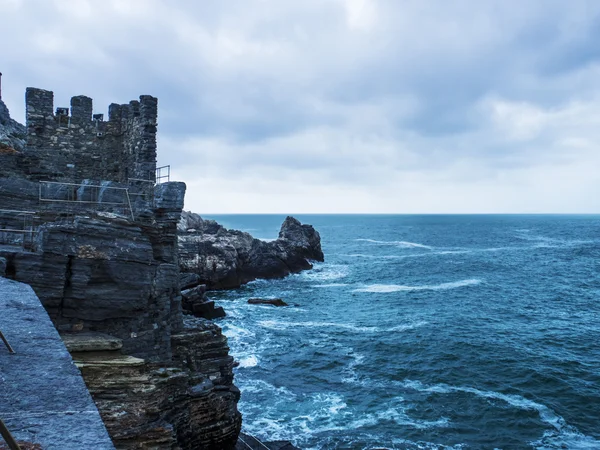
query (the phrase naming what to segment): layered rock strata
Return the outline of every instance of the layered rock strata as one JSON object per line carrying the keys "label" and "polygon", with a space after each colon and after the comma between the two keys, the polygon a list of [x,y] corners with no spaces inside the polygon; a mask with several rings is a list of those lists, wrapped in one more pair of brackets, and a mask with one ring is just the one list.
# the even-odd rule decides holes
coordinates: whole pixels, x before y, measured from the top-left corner
{"label": "layered rock strata", "polygon": [[65,335],[64,339],[83,375],[117,449],[225,449],[234,447],[241,424],[241,416],[235,406],[239,398],[239,391],[233,384],[233,359],[228,353],[227,341],[220,328],[211,322],[196,319],[191,328],[187,328],[180,333],[172,335],[173,357],[169,366],[153,364],[141,359],[121,354],[113,337],[104,335],[96,336],[77,334]]}
{"label": "layered rock strata", "polygon": [[[128,105],[111,105],[108,124],[91,112],[91,99],[81,96],[72,98],[71,111],[61,107],[53,115],[51,91],[27,89],[27,133],[25,147],[10,153],[0,153],[0,256],[3,275],[30,284],[38,295],[56,327],[65,336],[113,441],[118,449],[228,449],[234,447],[241,425],[241,417],[237,409],[239,392],[232,383],[233,358],[229,356],[226,339],[215,324],[201,322],[192,329],[184,329],[178,259],[177,226],[182,210],[185,188],[184,183],[168,182],[154,186],[154,171],[156,167],[156,98],[144,96]],[[127,203],[117,198],[127,190]],[[7,135],[7,126],[0,123],[0,131]],[[57,388],[51,383],[48,390]]]}
{"label": "layered rock strata", "polygon": [[200,282],[207,285],[209,289],[223,289],[234,288],[258,278],[281,278],[290,274],[312,268],[311,261],[324,261],[324,256],[321,247],[319,233],[310,225],[304,225],[292,217],[287,217],[281,227],[278,239],[268,242],[253,238],[250,234],[235,230],[228,230],[213,220],[204,220],[197,214],[184,212],[178,225],[179,233],[179,264],[182,272],[197,274]]}

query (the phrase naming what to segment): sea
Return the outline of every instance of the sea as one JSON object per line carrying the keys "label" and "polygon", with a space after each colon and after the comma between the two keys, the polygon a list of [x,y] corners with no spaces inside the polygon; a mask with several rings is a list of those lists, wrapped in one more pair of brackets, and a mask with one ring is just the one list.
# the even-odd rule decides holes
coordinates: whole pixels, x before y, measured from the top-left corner
{"label": "sea", "polygon": [[[278,280],[257,280],[235,290],[209,292],[209,296],[227,311],[227,317],[219,320],[236,361],[235,383],[242,391],[239,408],[243,415],[243,431],[265,440],[288,440],[303,449],[600,449],[600,215],[297,215],[298,220],[313,225],[321,235],[325,263],[315,263],[313,269]],[[263,240],[276,239],[284,215],[228,215],[210,216],[228,228],[241,229]],[[248,298],[282,298],[289,307],[249,305]]]}

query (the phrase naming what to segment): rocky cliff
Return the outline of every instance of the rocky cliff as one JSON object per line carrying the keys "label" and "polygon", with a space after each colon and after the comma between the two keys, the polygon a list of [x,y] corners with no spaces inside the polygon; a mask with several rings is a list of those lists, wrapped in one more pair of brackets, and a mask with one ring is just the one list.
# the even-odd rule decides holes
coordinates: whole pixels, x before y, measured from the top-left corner
{"label": "rocky cliff", "polygon": [[181,271],[185,273],[193,273],[199,275],[199,283],[205,284],[212,289],[221,289],[234,288],[258,278],[281,278],[289,274],[312,268],[311,261],[323,261],[324,257],[321,247],[319,233],[310,225],[304,225],[292,217],[287,217],[281,227],[278,239],[268,242],[253,238],[250,234],[235,230],[229,230],[212,220],[204,220],[199,215],[184,211],[178,225],[179,235],[179,263]]}
{"label": "rocky cliff", "polygon": [[4,102],[0,98],[0,153],[13,154],[22,150],[25,146],[26,132],[25,127],[10,117],[9,111]]}
{"label": "rocky cliff", "polygon": [[[26,140],[15,134],[24,131],[1,109],[0,135],[9,151],[0,152],[0,255],[2,275],[31,285],[48,312],[55,326],[67,340],[77,343],[71,350],[117,449],[228,449],[234,447],[241,427],[241,416],[237,409],[239,392],[233,384],[233,359],[228,353],[227,341],[217,326],[209,322],[196,322],[185,328],[181,307],[177,237],[177,226],[183,207],[185,184],[172,182],[154,185],[156,116],[156,99],[143,95],[143,101],[120,107],[118,115],[112,107],[111,122],[106,124],[91,115],[91,99],[76,97],[70,113],[52,114],[51,92],[28,89],[28,93],[43,93],[46,99],[42,108],[28,95],[28,124]],[[139,173],[147,175],[140,190],[125,177]],[[119,174],[119,179],[107,180],[101,177],[113,173]],[[128,125],[128,135],[117,129],[120,124]],[[70,165],[78,170],[69,175]],[[83,101],[85,115],[79,110]]]}
{"label": "rocky cliff", "polygon": [[142,359],[123,355],[106,345],[110,337],[96,337],[89,339],[83,334],[71,334],[66,336],[65,341],[82,373],[117,449],[180,449],[185,450],[234,448],[241,425],[241,417],[236,407],[240,392],[232,383],[234,362],[228,351],[227,340],[217,325],[201,319],[194,319],[180,332],[171,336],[173,355],[170,365],[148,363]]}

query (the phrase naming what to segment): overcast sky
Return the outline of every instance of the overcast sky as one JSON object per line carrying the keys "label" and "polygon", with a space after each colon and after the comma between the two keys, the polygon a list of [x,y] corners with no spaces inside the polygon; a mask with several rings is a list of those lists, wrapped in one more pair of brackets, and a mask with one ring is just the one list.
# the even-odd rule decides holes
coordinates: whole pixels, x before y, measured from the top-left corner
{"label": "overcast sky", "polygon": [[148,93],[159,98],[159,163],[172,166],[172,178],[187,182],[186,208],[201,213],[242,213],[375,212],[379,213],[600,212],[600,2],[596,0],[462,0],[181,0],[0,0],[0,70],[3,74],[2,96],[14,118],[24,123],[24,92],[28,85],[55,91],[55,106],[68,106],[70,96],[84,94],[93,98],[95,112],[106,113],[110,102],[124,103]]}

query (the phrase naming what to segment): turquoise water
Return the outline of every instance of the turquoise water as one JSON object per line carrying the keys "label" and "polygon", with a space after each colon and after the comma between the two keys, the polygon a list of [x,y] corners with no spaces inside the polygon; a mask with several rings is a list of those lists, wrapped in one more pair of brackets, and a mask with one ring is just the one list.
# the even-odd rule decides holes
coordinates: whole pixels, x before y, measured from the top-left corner
{"label": "turquoise water", "polygon": [[[316,264],[314,270],[276,281],[258,281],[233,291],[209,293],[229,314],[220,321],[239,365],[234,380],[242,391],[240,409],[244,416],[244,430],[265,439],[289,439],[302,448],[399,448],[462,448],[466,449],[571,448],[600,449],[600,216],[299,216],[300,221],[313,224],[321,234],[326,263]],[[213,216],[227,227],[245,230],[260,238],[275,239],[284,216]],[[249,297],[280,297],[294,306],[282,308],[246,304]]]}

